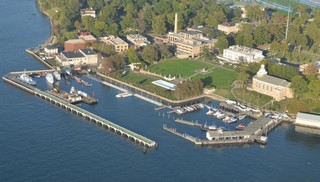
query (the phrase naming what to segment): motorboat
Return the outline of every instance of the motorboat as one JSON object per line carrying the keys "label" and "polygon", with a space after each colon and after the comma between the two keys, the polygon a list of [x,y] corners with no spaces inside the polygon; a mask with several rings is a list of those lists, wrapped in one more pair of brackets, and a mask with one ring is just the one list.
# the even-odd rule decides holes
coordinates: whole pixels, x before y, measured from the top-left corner
{"label": "motorboat", "polygon": [[240,124],[236,126],[236,129],[241,130],[245,128],[246,126],[242,124]]}
{"label": "motorboat", "polygon": [[61,75],[58,71],[54,71],[53,74],[54,78],[58,81],[61,80]]}
{"label": "motorboat", "polygon": [[212,131],[217,130],[217,126],[215,125],[209,125],[205,124],[201,126],[200,125],[200,129],[204,131]]}
{"label": "motorboat", "polygon": [[20,79],[21,81],[26,83],[30,85],[36,85],[36,81],[31,78],[30,76],[25,73],[21,74],[18,76],[19,81]]}
{"label": "motorboat", "polygon": [[239,120],[243,120],[246,116],[247,115],[239,115],[238,118]]}
{"label": "motorboat", "polygon": [[46,79],[48,83],[53,84],[54,83],[54,79],[53,74],[48,72],[46,75]]}
{"label": "motorboat", "polygon": [[120,98],[127,97],[134,95],[131,93],[125,92],[123,93],[118,94],[114,97]]}

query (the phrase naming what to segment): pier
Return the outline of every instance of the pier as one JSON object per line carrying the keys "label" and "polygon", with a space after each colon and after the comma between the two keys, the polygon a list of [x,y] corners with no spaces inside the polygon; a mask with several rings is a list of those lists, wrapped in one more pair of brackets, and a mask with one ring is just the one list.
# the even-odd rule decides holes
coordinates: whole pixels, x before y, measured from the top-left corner
{"label": "pier", "polygon": [[190,141],[196,145],[216,145],[239,144],[243,144],[252,143],[256,142],[262,144],[266,144],[268,140],[267,135],[273,128],[280,124],[281,124],[282,120],[277,120],[263,117],[249,124],[244,130],[240,131],[207,131],[206,134],[207,138],[209,138],[212,140],[205,140],[194,137],[187,134],[178,132],[175,128],[170,128],[166,125],[163,125],[163,129],[173,134],[183,138]]}
{"label": "pier", "polygon": [[227,111],[230,111],[243,114],[255,119],[257,119],[261,117],[262,113],[260,111],[258,112],[247,111],[243,111],[233,105],[225,103],[226,102],[220,102],[220,108],[221,108]]}
{"label": "pier", "polygon": [[[146,147],[150,148],[157,147],[157,143],[145,137],[125,128],[118,125],[112,122],[92,113],[72,104],[64,100],[41,90],[25,83],[14,80],[15,76],[12,75],[12,73],[10,73],[2,77],[4,81],[23,90],[35,95],[56,105],[70,112],[78,115],[84,118],[110,130],[143,146]],[[14,72],[18,75],[19,72]]]}
{"label": "pier", "polygon": [[175,122],[183,124],[192,126],[196,126],[200,127],[204,124],[198,123],[198,121],[194,122],[193,121],[189,121],[182,119],[177,119],[173,121],[175,121]]}

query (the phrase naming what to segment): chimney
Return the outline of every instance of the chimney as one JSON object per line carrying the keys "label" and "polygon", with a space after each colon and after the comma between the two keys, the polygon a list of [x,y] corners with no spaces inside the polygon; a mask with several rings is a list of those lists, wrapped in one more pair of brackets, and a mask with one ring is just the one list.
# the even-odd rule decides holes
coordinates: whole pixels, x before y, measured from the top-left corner
{"label": "chimney", "polygon": [[177,33],[177,27],[178,29],[177,25],[178,21],[178,16],[176,12],[175,15],[175,20],[174,29],[174,33]]}

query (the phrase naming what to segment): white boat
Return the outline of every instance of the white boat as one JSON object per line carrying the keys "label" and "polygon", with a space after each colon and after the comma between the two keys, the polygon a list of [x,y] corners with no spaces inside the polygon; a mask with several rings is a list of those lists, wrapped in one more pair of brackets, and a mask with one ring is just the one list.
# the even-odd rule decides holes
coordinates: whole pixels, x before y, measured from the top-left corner
{"label": "white boat", "polygon": [[223,119],[223,123],[224,122],[228,123],[231,118],[232,117],[227,116]]}
{"label": "white boat", "polygon": [[237,119],[241,120],[245,118],[247,116],[245,115],[241,115],[237,117],[239,118]]}
{"label": "white boat", "polygon": [[58,71],[54,71],[53,74],[54,78],[58,81],[61,80],[61,75]]}
{"label": "white boat", "polygon": [[54,82],[54,78],[52,74],[53,73],[48,73],[47,72],[46,77],[47,82],[53,84]]}
{"label": "white boat", "polygon": [[208,140],[212,140],[214,138],[212,137],[211,137],[209,132],[206,132],[206,137]]}
{"label": "white boat", "polygon": [[20,75],[19,74],[18,79],[28,84],[32,85],[36,85],[36,81],[34,80],[29,76],[25,73],[24,73]]}
{"label": "white boat", "polygon": [[206,112],[206,115],[212,115],[216,112],[212,111],[214,110],[210,110]]}
{"label": "white boat", "polygon": [[230,124],[236,122],[237,120],[238,119],[234,117],[230,117],[228,121],[226,123]]}
{"label": "white boat", "polygon": [[221,112],[218,111],[216,114],[216,117],[219,119],[221,119],[225,117],[225,114]]}
{"label": "white boat", "polygon": [[115,96],[118,98],[128,97],[133,95],[133,94],[126,92],[118,94]]}

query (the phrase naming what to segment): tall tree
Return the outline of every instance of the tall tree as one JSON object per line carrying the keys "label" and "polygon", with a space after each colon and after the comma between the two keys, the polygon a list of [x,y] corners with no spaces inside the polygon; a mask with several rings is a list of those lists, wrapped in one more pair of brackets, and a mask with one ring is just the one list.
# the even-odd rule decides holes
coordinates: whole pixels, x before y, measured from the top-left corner
{"label": "tall tree", "polygon": [[300,98],[304,96],[304,95],[308,90],[308,86],[307,82],[302,76],[298,75],[294,77],[293,76],[290,87],[293,91],[294,95],[296,98]]}

